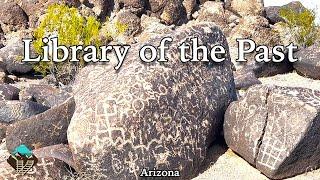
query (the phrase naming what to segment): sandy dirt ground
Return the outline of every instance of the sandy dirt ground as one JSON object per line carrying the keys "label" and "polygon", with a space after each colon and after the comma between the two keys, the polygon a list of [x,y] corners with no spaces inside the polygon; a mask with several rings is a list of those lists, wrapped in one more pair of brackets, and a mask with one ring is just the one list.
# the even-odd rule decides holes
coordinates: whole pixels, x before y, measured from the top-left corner
{"label": "sandy dirt ground", "polygon": [[[268,178],[262,174],[256,169],[235,153],[230,149],[229,149],[224,145],[218,145],[213,147],[212,146],[210,153],[212,154],[209,160],[207,161],[211,161],[209,167],[202,173],[197,177],[192,180],[268,180]],[[315,170],[298,176],[287,179],[288,180],[320,180],[320,170]]]}

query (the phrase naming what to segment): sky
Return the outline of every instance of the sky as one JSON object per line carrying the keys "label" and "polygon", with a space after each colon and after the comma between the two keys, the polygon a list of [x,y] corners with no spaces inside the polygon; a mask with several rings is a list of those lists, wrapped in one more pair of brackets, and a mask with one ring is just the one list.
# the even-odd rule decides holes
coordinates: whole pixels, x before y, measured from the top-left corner
{"label": "sky", "polygon": [[[296,0],[294,1],[299,1],[306,7],[310,9],[312,9],[316,11],[317,15],[317,24],[319,24],[320,26],[320,0]],[[267,6],[279,6],[287,4],[293,1],[294,0],[264,0],[264,5]]]}

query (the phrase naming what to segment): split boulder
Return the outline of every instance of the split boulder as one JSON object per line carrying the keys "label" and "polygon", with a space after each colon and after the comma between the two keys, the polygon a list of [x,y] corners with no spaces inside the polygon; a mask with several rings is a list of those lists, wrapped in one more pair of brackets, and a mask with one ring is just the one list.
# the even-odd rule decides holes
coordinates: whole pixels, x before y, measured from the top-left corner
{"label": "split boulder", "polygon": [[320,135],[319,131],[320,127],[320,91],[302,88],[298,88],[257,85],[249,88],[245,96],[238,101],[232,103],[229,107],[225,115],[224,132],[226,142],[231,149],[240,155],[264,174],[270,178],[275,179],[281,179],[297,175],[303,173],[308,169],[314,169],[319,168],[320,154]]}

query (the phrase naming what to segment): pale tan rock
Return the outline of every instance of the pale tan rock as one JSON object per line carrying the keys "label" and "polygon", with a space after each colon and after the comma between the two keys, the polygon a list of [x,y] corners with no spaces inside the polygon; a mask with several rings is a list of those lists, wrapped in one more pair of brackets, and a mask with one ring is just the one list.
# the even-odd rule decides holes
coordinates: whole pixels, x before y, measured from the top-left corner
{"label": "pale tan rock", "polygon": [[259,16],[263,15],[264,11],[264,5],[263,0],[228,0],[226,4],[227,9],[234,11],[243,17],[249,15],[255,15]]}

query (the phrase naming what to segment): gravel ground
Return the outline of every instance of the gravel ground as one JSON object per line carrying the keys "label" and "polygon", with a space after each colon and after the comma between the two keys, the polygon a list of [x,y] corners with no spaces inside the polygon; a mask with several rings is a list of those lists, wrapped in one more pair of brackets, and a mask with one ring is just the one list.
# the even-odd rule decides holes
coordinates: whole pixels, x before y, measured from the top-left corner
{"label": "gravel ground", "polygon": [[[268,178],[262,174],[256,169],[235,153],[230,149],[225,146],[219,145],[212,148],[211,153],[214,154],[211,158],[212,162],[208,169],[201,174],[197,177],[192,180],[268,180]],[[320,180],[320,169],[313,171],[291,178],[286,180]]]}
{"label": "gravel ground", "polygon": [[295,72],[291,72],[293,73],[284,74],[280,74],[275,76],[263,78],[259,78],[259,80],[263,83],[261,84],[269,85],[273,85],[291,87],[300,87],[312,89],[316,90],[320,90],[320,80],[315,80],[301,76]]}

